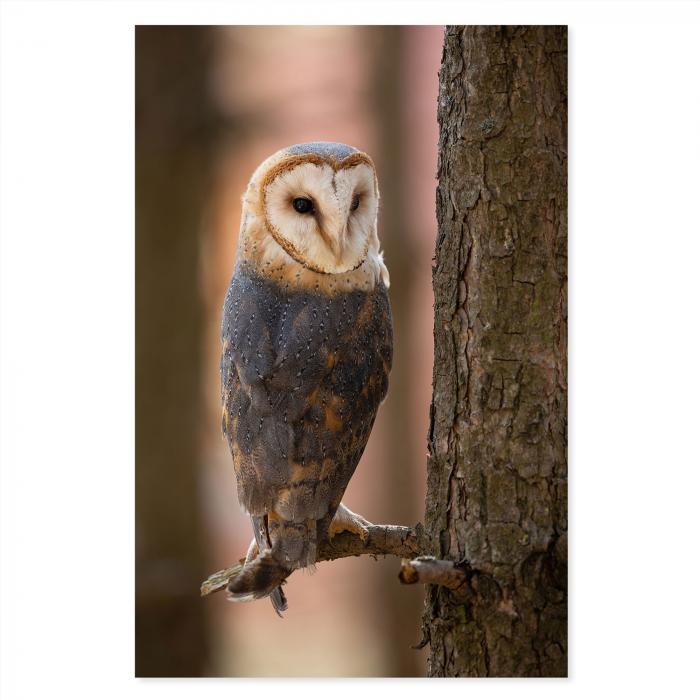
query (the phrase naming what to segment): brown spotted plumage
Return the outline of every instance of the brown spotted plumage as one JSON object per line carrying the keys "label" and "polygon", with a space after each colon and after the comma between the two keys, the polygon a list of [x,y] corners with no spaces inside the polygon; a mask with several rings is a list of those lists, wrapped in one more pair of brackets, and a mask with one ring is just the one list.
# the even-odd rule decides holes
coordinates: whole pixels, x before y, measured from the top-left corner
{"label": "brown spotted plumage", "polygon": [[[287,607],[280,585],[293,570],[315,564],[318,544],[341,529],[351,529],[363,536],[368,522],[341,505],[342,496],[365,448],[378,408],[387,390],[392,351],[391,314],[387,292],[389,276],[382,260],[376,230],[377,188],[373,165],[367,155],[341,144],[317,143],[291,147],[275,154],[257,169],[245,194],[238,257],[225,302],[222,329],[222,426],[233,456],[240,502],[252,518],[254,537],[242,574],[228,583],[229,597],[238,601],[270,595],[277,612]],[[312,210],[300,214],[293,203],[300,197],[310,201]]]}

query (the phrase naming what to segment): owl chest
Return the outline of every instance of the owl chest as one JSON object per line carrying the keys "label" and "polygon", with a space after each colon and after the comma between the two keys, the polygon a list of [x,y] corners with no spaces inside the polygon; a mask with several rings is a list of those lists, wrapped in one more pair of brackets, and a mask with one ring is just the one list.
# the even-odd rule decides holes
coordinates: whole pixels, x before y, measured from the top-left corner
{"label": "owl chest", "polygon": [[233,366],[228,371],[235,370],[242,385],[249,388],[250,410],[263,414],[274,412],[292,422],[305,413],[323,412],[328,417],[328,403],[349,409],[349,403],[363,399],[373,405],[386,389],[386,366],[390,348],[386,330],[387,317],[374,293],[352,292],[331,297],[311,291],[289,291],[261,278],[240,275],[235,276],[228,294],[224,318],[224,365],[227,353]]}

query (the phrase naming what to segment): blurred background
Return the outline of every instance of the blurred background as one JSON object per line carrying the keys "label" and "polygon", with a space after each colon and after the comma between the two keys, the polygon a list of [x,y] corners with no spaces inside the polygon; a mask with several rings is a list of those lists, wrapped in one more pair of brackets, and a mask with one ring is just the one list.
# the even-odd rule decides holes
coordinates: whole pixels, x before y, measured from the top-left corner
{"label": "blurred background", "polygon": [[241,196],[255,167],[275,150],[294,143],[322,140],[345,142],[369,153],[377,166],[381,195],[379,232],[390,274],[395,343],[390,387],[364,454],[343,501],[374,523],[414,524],[422,519],[426,474],[426,444],[432,368],[432,308],[431,265],[436,229],[434,208],[437,147],[436,104],[443,29],[436,26],[336,26],[136,27],[136,676],[423,676],[426,653],[410,648],[419,641],[423,588],[399,585],[397,559],[354,558],[319,564],[315,573],[295,572],[286,588],[290,608],[280,621],[267,600],[233,605],[220,593],[201,600],[198,586],[209,574],[235,563],[245,552],[252,535],[250,523],[238,505],[231,457],[220,430],[219,339],[222,304],[235,261]]}

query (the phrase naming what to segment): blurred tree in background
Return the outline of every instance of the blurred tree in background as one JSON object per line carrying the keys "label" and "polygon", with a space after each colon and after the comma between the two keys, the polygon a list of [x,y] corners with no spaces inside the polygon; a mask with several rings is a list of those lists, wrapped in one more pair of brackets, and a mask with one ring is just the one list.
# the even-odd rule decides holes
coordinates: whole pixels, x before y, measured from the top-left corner
{"label": "blurred tree in background", "polygon": [[139,27],[136,31],[136,534],[136,676],[200,676],[204,670],[209,647],[203,607],[193,600],[205,570],[199,478],[199,437],[201,413],[201,344],[202,314],[198,284],[198,233],[210,179],[211,151],[216,126],[206,89],[211,49],[208,29],[183,27]]}

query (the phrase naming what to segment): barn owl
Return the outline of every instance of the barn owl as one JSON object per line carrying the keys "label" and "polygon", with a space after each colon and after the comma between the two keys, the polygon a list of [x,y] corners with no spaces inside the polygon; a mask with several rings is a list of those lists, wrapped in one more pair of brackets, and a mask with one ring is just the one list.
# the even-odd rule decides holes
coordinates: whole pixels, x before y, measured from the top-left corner
{"label": "barn owl", "polygon": [[379,406],[386,394],[392,357],[392,323],[388,295],[389,277],[377,235],[378,187],[374,165],[368,154],[340,143],[316,142],[286,147],[268,158],[255,170],[244,196],[237,259],[224,304],[222,328],[222,427],[232,455],[240,503],[251,518],[254,535],[241,573],[228,582],[228,599],[239,601],[269,596],[278,615],[288,606],[280,584],[295,570],[315,565],[318,545],[342,531],[351,531],[366,539],[370,523],[340,502],[364,450]]}

